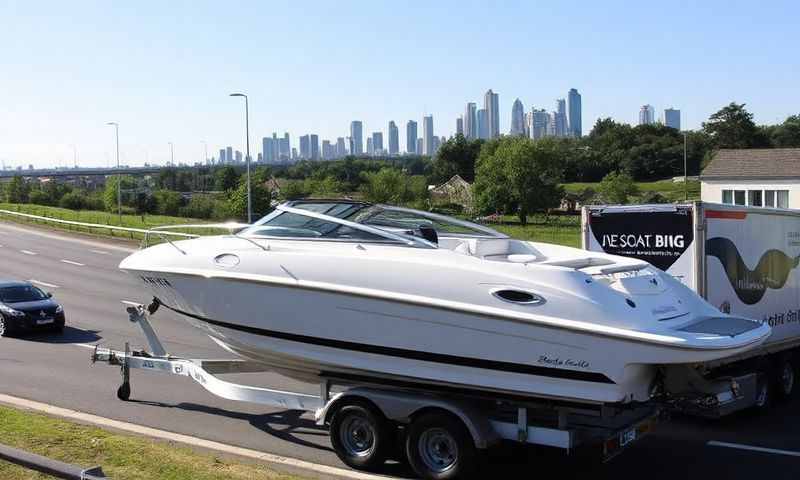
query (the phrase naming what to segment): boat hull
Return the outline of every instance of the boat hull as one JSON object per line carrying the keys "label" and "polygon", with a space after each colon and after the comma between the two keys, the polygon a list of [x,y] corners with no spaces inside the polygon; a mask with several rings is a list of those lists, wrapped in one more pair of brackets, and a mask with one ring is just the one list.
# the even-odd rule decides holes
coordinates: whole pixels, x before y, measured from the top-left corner
{"label": "boat hull", "polygon": [[[608,403],[648,400],[656,370],[655,365],[706,361],[723,356],[719,351],[697,349],[689,352],[684,348],[585,332],[439,307],[284,283],[276,284],[244,279],[214,278],[182,273],[136,271],[137,275],[164,306],[175,311],[236,355],[273,366],[275,370],[304,381],[316,381],[321,376],[353,375],[395,379],[518,395]],[[724,355],[733,355],[753,346],[743,345],[737,349],[727,349]]]}

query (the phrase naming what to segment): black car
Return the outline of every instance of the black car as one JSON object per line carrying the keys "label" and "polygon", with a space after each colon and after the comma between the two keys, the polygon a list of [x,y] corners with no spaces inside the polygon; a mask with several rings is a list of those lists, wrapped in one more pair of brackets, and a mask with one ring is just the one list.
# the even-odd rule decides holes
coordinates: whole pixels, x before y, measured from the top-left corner
{"label": "black car", "polygon": [[28,282],[14,281],[0,281],[0,337],[27,331],[50,330],[62,333],[65,325],[65,317],[63,307],[52,299],[52,294],[45,292]]}

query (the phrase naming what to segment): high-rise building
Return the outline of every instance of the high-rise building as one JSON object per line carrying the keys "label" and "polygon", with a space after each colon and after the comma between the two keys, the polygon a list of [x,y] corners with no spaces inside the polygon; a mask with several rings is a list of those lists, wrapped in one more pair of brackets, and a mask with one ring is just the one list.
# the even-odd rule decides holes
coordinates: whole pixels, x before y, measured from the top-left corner
{"label": "high-rise building", "polygon": [[272,145],[272,137],[262,137],[262,151],[261,156],[266,162],[270,163],[274,160],[271,159]]}
{"label": "high-rise building", "polygon": [[345,146],[345,140],[342,136],[337,138],[336,147],[336,157],[338,158],[342,158],[346,156],[347,154],[347,150]]}
{"label": "high-rise building", "polygon": [[367,155],[371,156],[375,154],[374,153],[373,139],[370,135],[369,137],[367,137],[366,147],[366,151]]}
{"label": "high-rise building", "polygon": [[315,134],[310,134],[310,158],[313,160],[320,160],[319,142],[319,137]]}
{"label": "high-rise building", "polygon": [[464,119],[464,135],[469,139],[473,139],[478,138],[477,115],[476,104],[472,102],[467,103]]}
{"label": "high-rise building", "polygon": [[432,141],[432,151],[431,155],[435,155],[438,150],[440,146],[441,142],[440,138],[436,136],[433,136]]}
{"label": "high-rise building", "polygon": [[399,130],[397,126],[394,121],[390,121],[388,127],[388,147],[390,155],[399,155]]}
{"label": "high-rise building", "polygon": [[419,150],[417,146],[417,122],[410,120],[407,122],[406,129],[407,136],[406,152],[409,154],[417,154]]}
{"label": "high-rise building", "polygon": [[666,126],[677,130],[681,130],[681,113],[679,109],[669,108],[664,110],[664,121]]}
{"label": "high-rise building", "polygon": [[489,139],[489,128],[488,123],[487,112],[484,108],[477,111],[477,120],[476,124],[477,132],[477,138],[482,139]]}
{"label": "high-rise building", "polygon": [[372,132],[372,140],[373,154],[378,155],[382,154],[383,148],[383,136],[382,132]]}
{"label": "high-rise building", "polygon": [[299,151],[300,159],[310,159],[310,137],[308,134],[300,137],[299,142]]}
{"label": "high-rise building", "polygon": [[567,98],[568,102],[568,130],[571,137],[578,138],[582,136],[582,115],[581,96],[575,88],[569,90]]}
{"label": "high-rise building", "polygon": [[219,152],[219,157],[218,164],[223,165],[227,163],[226,160],[226,150],[224,149],[220,149]]}
{"label": "high-rise building", "polygon": [[490,89],[489,88],[484,97],[484,110],[486,111],[488,134],[487,138],[495,138],[499,136],[499,95]]}
{"label": "high-rise building", "polygon": [[363,128],[363,125],[361,121],[352,121],[350,126],[351,148],[351,154],[357,156],[363,154],[363,136],[362,132]]}
{"label": "high-rise building", "polygon": [[296,161],[298,158],[298,154],[297,149],[296,147],[292,147],[291,152],[291,159],[292,161]]}
{"label": "high-rise building", "polygon": [[534,108],[530,113],[529,117],[529,126],[528,126],[530,138],[537,140],[547,135],[547,126],[550,121],[549,119],[550,115],[543,109],[538,110]]}
{"label": "high-rise building", "polygon": [[521,136],[525,134],[524,107],[521,101],[517,98],[514,102],[512,108],[511,122],[510,135],[515,136]]}
{"label": "high-rise building", "polygon": [[285,131],[284,137],[280,140],[279,153],[278,157],[280,161],[285,162],[289,161],[291,155],[290,138],[289,133]]}
{"label": "high-rise building", "polygon": [[416,155],[423,155],[423,138],[417,138],[416,143]]}
{"label": "high-rise building", "polygon": [[226,164],[230,164],[234,163],[234,158],[233,149],[231,146],[227,146],[229,147],[226,147],[226,157],[225,155],[226,160]]}
{"label": "high-rise building", "polygon": [[554,117],[554,135],[558,137],[565,137],[570,135],[568,128],[568,121],[566,109],[566,101],[563,99],[556,99],[556,111],[553,113]]}
{"label": "high-rise building", "polygon": [[235,153],[235,162],[236,164],[240,164],[243,163],[243,155],[241,151],[236,150]]}
{"label": "high-rise building", "polygon": [[456,120],[456,134],[464,135],[464,125],[463,116],[458,116]]}
{"label": "high-rise building", "polygon": [[322,140],[322,160],[332,160],[335,156],[335,150],[332,146],[329,140]]}
{"label": "high-rise building", "polygon": [[423,117],[423,128],[424,154],[431,156],[434,154],[434,147],[433,140],[434,134],[433,119],[432,115],[427,115]]}
{"label": "high-rise building", "polygon": [[655,112],[653,106],[646,104],[641,107],[639,113],[639,125],[649,125],[655,123]]}

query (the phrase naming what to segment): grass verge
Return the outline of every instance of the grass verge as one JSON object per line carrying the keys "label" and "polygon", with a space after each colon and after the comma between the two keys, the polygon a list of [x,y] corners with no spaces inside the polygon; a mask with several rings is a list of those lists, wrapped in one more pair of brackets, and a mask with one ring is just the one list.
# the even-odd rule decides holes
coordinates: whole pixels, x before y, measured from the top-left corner
{"label": "grass verge", "polygon": [[[0,406],[0,438],[4,444],[68,463],[85,467],[101,465],[107,476],[116,480],[178,480],[267,479],[298,480],[302,477],[283,474],[264,466],[237,462],[206,453],[200,453],[182,445],[140,437],[114,433],[95,427],[75,423],[41,414]],[[51,478],[0,460],[0,477],[4,480],[27,480]]]}

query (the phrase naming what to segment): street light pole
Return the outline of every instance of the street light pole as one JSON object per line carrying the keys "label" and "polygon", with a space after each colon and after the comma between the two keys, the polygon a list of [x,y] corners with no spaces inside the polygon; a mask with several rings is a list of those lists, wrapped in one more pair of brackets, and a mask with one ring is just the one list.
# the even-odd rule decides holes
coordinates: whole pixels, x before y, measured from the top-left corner
{"label": "street light pole", "polygon": [[171,156],[170,165],[172,167],[174,167],[174,146],[172,142],[168,142],[170,149]]}
{"label": "street light pole", "polygon": [[77,149],[76,145],[73,144],[72,146],[74,155],[73,161],[74,159],[74,168],[77,169],[77,158],[78,154],[77,153]]}
{"label": "street light pole", "polygon": [[687,157],[687,132],[683,132],[684,142],[684,180],[685,200],[688,201],[688,181],[687,164],[688,166]]}
{"label": "street light pole", "polygon": [[118,128],[119,126],[117,122],[108,122],[107,125],[112,125],[115,127],[116,149],[117,175],[117,192],[118,208],[119,224],[122,225],[121,210],[121,178],[120,171],[119,148],[119,143]]}
{"label": "street light pole", "polygon": [[229,96],[236,97],[243,97],[245,100],[245,105],[246,113],[245,117],[246,123],[246,171],[247,193],[247,217],[248,223],[252,223],[252,213],[251,190],[250,156],[249,141],[249,104],[247,95],[240,93],[233,93]]}

